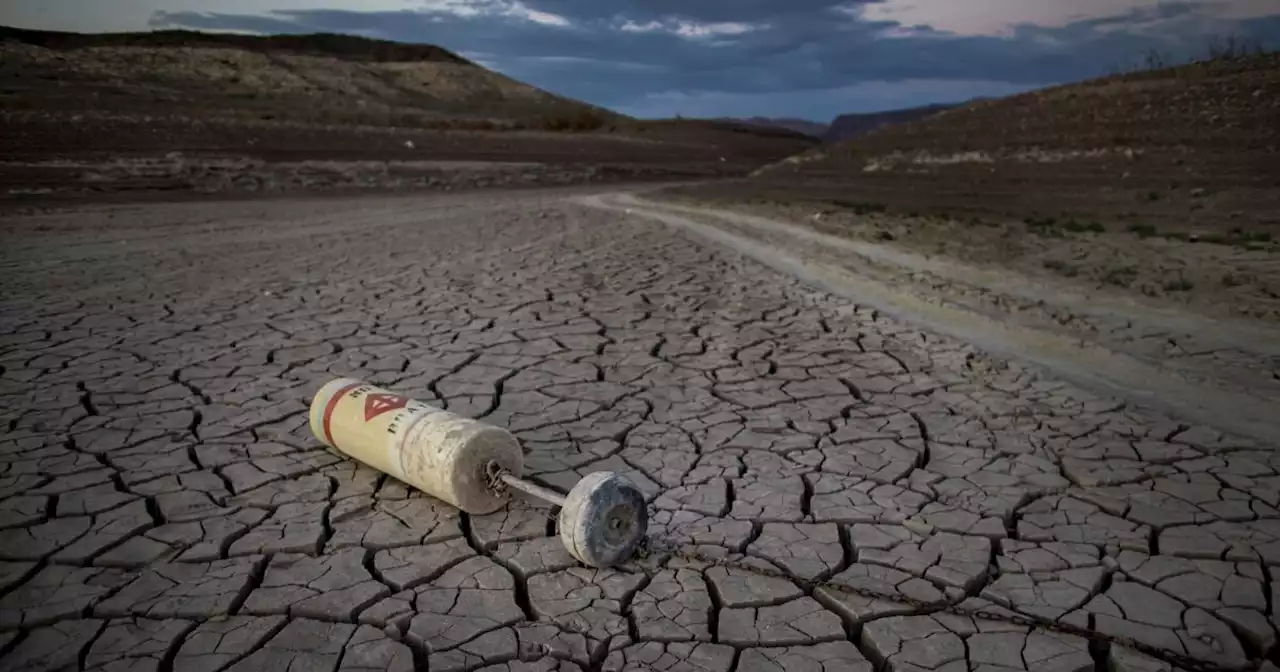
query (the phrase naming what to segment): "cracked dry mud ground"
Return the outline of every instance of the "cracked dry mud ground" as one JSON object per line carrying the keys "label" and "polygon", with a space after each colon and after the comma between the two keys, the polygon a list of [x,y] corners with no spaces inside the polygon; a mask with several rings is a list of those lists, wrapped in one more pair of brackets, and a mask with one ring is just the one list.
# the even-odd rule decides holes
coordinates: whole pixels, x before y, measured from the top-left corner
{"label": "cracked dry mud ground", "polygon": [[[0,452],[0,668],[7,670],[551,670],[999,672],[1155,672],[1172,666],[1121,645],[954,612],[976,606],[1034,615],[1244,670],[1276,655],[1275,566],[1280,563],[1280,460],[1269,447],[1128,407],[828,295],[661,225],[573,205],[559,191],[453,197],[123,206],[6,218],[0,272]],[[587,570],[566,556],[547,511],[518,503],[498,514],[471,517],[327,452],[308,433],[305,407],[316,387],[334,376],[360,377],[512,430],[522,440],[534,478],[563,491],[590,470],[626,471],[651,497],[653,537],[704,559],[653,553],[617,570]],[[859,597],[840,585],[903,596],[930,607]]]}

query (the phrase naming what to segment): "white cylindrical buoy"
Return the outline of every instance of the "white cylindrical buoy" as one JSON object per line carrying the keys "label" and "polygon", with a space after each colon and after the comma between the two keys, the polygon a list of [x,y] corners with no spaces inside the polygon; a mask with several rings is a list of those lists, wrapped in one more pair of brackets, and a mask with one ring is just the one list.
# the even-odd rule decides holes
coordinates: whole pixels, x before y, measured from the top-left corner
{"label": "white cylindrical buoy", "polygon": [[512,488],[561,508],[559,518],[561,538],[571,555],[590,567],[608,567],[629,559],[646,534],[648,518],[646,498],[629,478],[612,472],[595,472],[582,477],[567,496],[522,478],[523,453],[515,437],[506,430],[464,418],[407,397],[354,379],[338,379],[323,386],[312,400],[309,416],[312,433],[337,453],[352,458],[472,514],[489,514],[504,505]]}
{"label": "white cylindrical buoy", "polygon": [[506,430],[467,419],[393,392],[353,379],[339,379],[326,384],[315,396],[310,407],[310,426],[314,435],[340,454],[348,456],[451,504],[468,513],[486,514],[501,508],[507,501],[504,494],[490,487],[492,479],[501,471],[520,476],[523,468],[523,453],[515,437]]}

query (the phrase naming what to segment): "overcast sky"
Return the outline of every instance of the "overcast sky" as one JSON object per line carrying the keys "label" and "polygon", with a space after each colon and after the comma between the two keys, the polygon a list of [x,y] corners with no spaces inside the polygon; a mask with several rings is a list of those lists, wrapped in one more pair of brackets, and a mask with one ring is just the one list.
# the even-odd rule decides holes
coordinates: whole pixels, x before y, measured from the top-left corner
{"label": "overcast sky", "polygon": [[1213,36],[1237,35],[1280,47],[1280,0],[1210,0],[1161,2],[1131,0],[218,0],[0,0],[0,25],[88,32],[183,28],[268,33],[343,32],[402,41],[435,43],[529,83],[638,116],[789,116],[825,121],[842,112],[864,112],[1003,94],[1104,74],[1139,62],[1153,48],[1173,58],[1201,52]]}

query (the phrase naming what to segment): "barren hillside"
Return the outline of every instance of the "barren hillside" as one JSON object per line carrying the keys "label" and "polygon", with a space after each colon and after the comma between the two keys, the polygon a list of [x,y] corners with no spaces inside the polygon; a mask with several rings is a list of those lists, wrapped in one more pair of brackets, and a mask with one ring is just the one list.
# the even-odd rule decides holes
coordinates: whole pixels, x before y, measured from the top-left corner
{"label": "barren hillside", "polygon": [[[142,189],[223,189],[225,185],[249,184],[255,189],[282,190],[330,185],[454,184],[436,174],[449,167],[412,168],[413,179],[387,178],[390,168],[368,162],[480,161],[570,165],[583,180],[738,175],[816,145],[819,140],[796,132],[737,123],[685,120],[641,121],[545,91],[489,70],[436,46],[402,44],[341,35],[259,36],[208,34],[180,31],[128,34],[83,35],[0,28],[0,189],[0,196],[118,189],[125,181]],[[365,162],[322,169],[324,179],[313,179],[314,161]],[[528,175],[505,176],[485,183],[542,183]],[[578,180],[557,169],[554,183]],[[258,171],[245,181],[245,170]]]}
{"label": "barren hillside", "polygon": [[[820,147],[759,170],[748,185],[755,198],[792,202],[802,200],[893,211],[987,217],[1087,218],[1111,226],[1150,225],[1164,231],[1228,230],[1236,227],[1274,229],[1280,220],[1280,55],[1274,53],[1244,58],[1230,58],[1052,88],[999,100],[976,102],[913,123],[893,126],[841,143]],[[727,186],[699,193],[734,199],[739,192]]]}
{"label": "barren hillside", "polygon": [[[1116,76],[965,105],[914,123],[892,126],[840,143],[819,147],[758,170],[751,178],[676,190],[674,197],[719,204],[789,220],[806,228],[998,270],[992,277],[1031,278],[1090,293],[1096,291],[1192,307],[1199,312],[1280,321],[1280,54],[1230,56],[1173,68]],[[994,296],[988,286],[979,295]]]}
{"label": "barren hillside", "polygon": [[545,119],[593,115],[605,120],[615,116],[605,110],[555,95],[490,71],[437,46],[400,44],[341,35],[275,36],[212,35],[182,31],[92,36],[3,29],[0,34],[0,78],[3,83],[2,105],[7,109],[74,110],[163,113],[189,113],[241,119],[271,119],[332,124],[475,126],[540,125]]}

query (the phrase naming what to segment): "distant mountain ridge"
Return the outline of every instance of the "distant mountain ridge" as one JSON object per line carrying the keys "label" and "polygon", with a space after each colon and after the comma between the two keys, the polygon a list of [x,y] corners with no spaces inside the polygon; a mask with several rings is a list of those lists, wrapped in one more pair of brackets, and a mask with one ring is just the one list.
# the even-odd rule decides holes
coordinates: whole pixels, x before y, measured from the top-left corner
{"label": "distant mountain ridge", "polygon": [[960,106],[965,103],[955,104],[936,104],[919,107],[870,113],[845,114],[836,117],[821,136],[824,141],[834,142],[858,136],[885,126],[906,123],[929,117],[940,112]]}
{"label": "distant mountain ridge", "polygon": [[912,122],[929,117],[940,112],[958,107],[967,103],[950,103],[946,104],[934,104],[918,107],[866,113],[853,113],[840,115],[828,124],[797,118],[779,118],[763,117],[737,118],[725,117],[718,120],[745,124],[762,127],[782,128],[822,139],[825,142],[836,142],[854,137],[888,126]]}
{"label": "distant mountain ridge", "polygon": [[815,137],[821,138],[828,128],[827,124],[799,118],[773,118],[756,116],[748,118],[732,118],[726,117],[718,120],[747,124],[754,126],[782,128]]}

